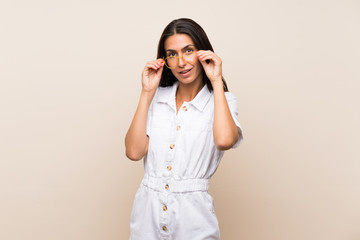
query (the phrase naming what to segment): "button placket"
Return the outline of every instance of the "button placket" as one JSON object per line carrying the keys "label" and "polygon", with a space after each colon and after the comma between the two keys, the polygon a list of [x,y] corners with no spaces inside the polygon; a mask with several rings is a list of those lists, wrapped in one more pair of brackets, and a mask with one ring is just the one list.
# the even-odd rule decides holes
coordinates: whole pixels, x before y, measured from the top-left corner
{"label": "button placket", "polygon": [[[168,197],[171,197],[171,183],[170,179],[172,179],[174,168],[174,164],[176,164],[175,159],[176,152],[178,140],[182,131],[182,127],[181,120],[184,113],[188,111],[188,107],[185,105],[180,109],[183,110],[176,115],[176,121],[173,126],[173,130],[170,136],[168,148],[168,153],[167,158],[165,162],[164,169],[164,173],[168,180],[167,182],[164,182],[164,193],[162,193]],[[162,220],[160,224],[161,230],[162,235],[167,235],[171,229],[169,230],[168,220],[169,214],[168,212],[171,210],[171,206],[167,205],[167,201],[162,203],[161,208],[161,218]]]}
{"label": "button placket", "polygon": [[165,237],[166,236],[169,234],[168,229],[169,220],[168,209],[169,187],[170,188],[169,184],[165,184],[164,188],[165,190],[165,191],[162,195],[161,199],[162,199],[159,211],[161,211],[160,216],[160,221],[161,235]]}
{"label": "button placket", "polygon": [[[168,235],[168,230],[167,232],[169,222],[167,210],[168,200],[168,193],[164,193],[160,195],[160,199],[161,203],[159,211],[161,211],[160,214],[160,220],[159,225],[161,233],[162,236],[165,237]],[[166,227],[166,231],[163,230],[164,225]],[[165,210],[166,208],[166,212]]]}
{"label": "button placket", "polygon": [[[173,130],[170,134],[168,149],[168,153],[166,159],[164,163],[163,168],[164,173],[163,173],[165,177],[170,178],[172,177],[172,173],[174,169],[174,161],[176,152],[177,144],[177,139],[176,132],[177,131]],[[176,123],[176,117],[174,118],[174,122],[172,125],[172,129],[177,129],[176,128],[177,124]]]}
{"label": "button placket", "polygon": [[164,176],[171,178],[173,167],[174,160],[176,148],[176,139],[173,135],[172,140],[173,143],[171,143],[169,144],[167,157],[165,161],[163,166]]}

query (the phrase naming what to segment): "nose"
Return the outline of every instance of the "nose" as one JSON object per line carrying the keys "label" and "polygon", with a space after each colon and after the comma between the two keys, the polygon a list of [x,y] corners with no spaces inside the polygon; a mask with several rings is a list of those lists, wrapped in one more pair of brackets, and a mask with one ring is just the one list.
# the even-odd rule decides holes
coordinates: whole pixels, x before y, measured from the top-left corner
{"label": "nose", "polygon": [[182,55],[180,58],[179,56],[178,63],[179,68],[180,67],[184,67],[186,65],[186,61],[184,59]]}

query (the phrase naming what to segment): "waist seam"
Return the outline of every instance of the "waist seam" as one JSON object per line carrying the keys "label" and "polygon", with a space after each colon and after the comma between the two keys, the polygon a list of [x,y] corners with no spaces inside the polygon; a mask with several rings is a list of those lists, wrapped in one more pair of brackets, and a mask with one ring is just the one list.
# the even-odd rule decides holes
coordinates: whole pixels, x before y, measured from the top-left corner
{"label": "waist seam", "polygon": [[142,185],[143,185],[152,189],[160,192],[183,193],[187,192],[204,191],[208,191],[210,179],[188,179],[178,180],[171,178],[159,178],[151,177],[147,175],[145,175],[142,181]]}

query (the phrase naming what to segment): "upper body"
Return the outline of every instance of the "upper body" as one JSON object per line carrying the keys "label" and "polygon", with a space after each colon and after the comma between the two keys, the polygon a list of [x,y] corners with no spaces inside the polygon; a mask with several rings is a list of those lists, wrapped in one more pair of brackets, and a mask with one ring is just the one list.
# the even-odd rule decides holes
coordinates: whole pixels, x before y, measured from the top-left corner
{"label": "upper body", "polygon": [[[148,116],[149,110],[156,93],[162,93],[158,97],[169,90],[160,89],[159,85],[163,87],[176,85],[176,88],[172,88],[171,96],[174,97],[172,104],[175,116],[184,103],[196,102],[196,96],[203,90],[207,90],[208,102],[208,111],[192,112],[191,121],[189,119],[188,125],[191,130],[200,126],[208,126],[207,132],[211,131],[211,138],[207,138],[206,141],[210,141],[215,147],[214,154],[220,156],[222,152],[231,148],[242,139],[242,133],[234,115],[236,111],[236,101],[231,93],[227,93],[227,86],[222,76],[222,59],[212,51],[212,47],[205,34],[201,36],[203,41],[198,40],[199,36],[192,36],[200,33],[193,31],[188,31],[183,27],[184,34],[179,29],[175,30],[176,26],[168,26],[165,30],[160,40],[158,52],[158,59],[148,62],[145,67],[142,74],[142,89],[138,106],[132,122],[125,138],[126,154],[131,160],[141,160],[148,152],[151,135],[155,130],[154,128],[149,135],[147,131],[148,119],[153,118],[152,122],[155,123],[154,119],[166,118],[165,112],[154,109],[152,112],[153,116]],[[195,141],[202,133],[195,134],[195,130],[193,135],[184,136],[184,141]],[[166,121],[162,121],[164,124],[164,128],[158,130],[158,134],[171,130],[166,128]],[[203,150],[212,151],[210,147],[199,151],[203,154],[212,154]],[[185,149],[188,155],[192,152]],[[154,153],[150,152],[148,158]],[[206,122],[204,125],[202,121]]]}

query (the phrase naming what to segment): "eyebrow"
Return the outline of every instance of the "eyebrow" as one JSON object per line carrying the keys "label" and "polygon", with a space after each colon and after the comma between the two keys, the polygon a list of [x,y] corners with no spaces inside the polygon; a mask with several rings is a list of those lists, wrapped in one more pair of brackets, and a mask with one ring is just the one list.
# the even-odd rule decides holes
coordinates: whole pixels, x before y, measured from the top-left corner
{"label": "eyebrow", "polygon": [[[187,45],[180,50],[183,50],[191,46],[195,47],[193,44],[189,44]],[[172,52],[176,52],[176,50],[171,49],[167,49],[166,52],[169,52],[167,51]]]}

